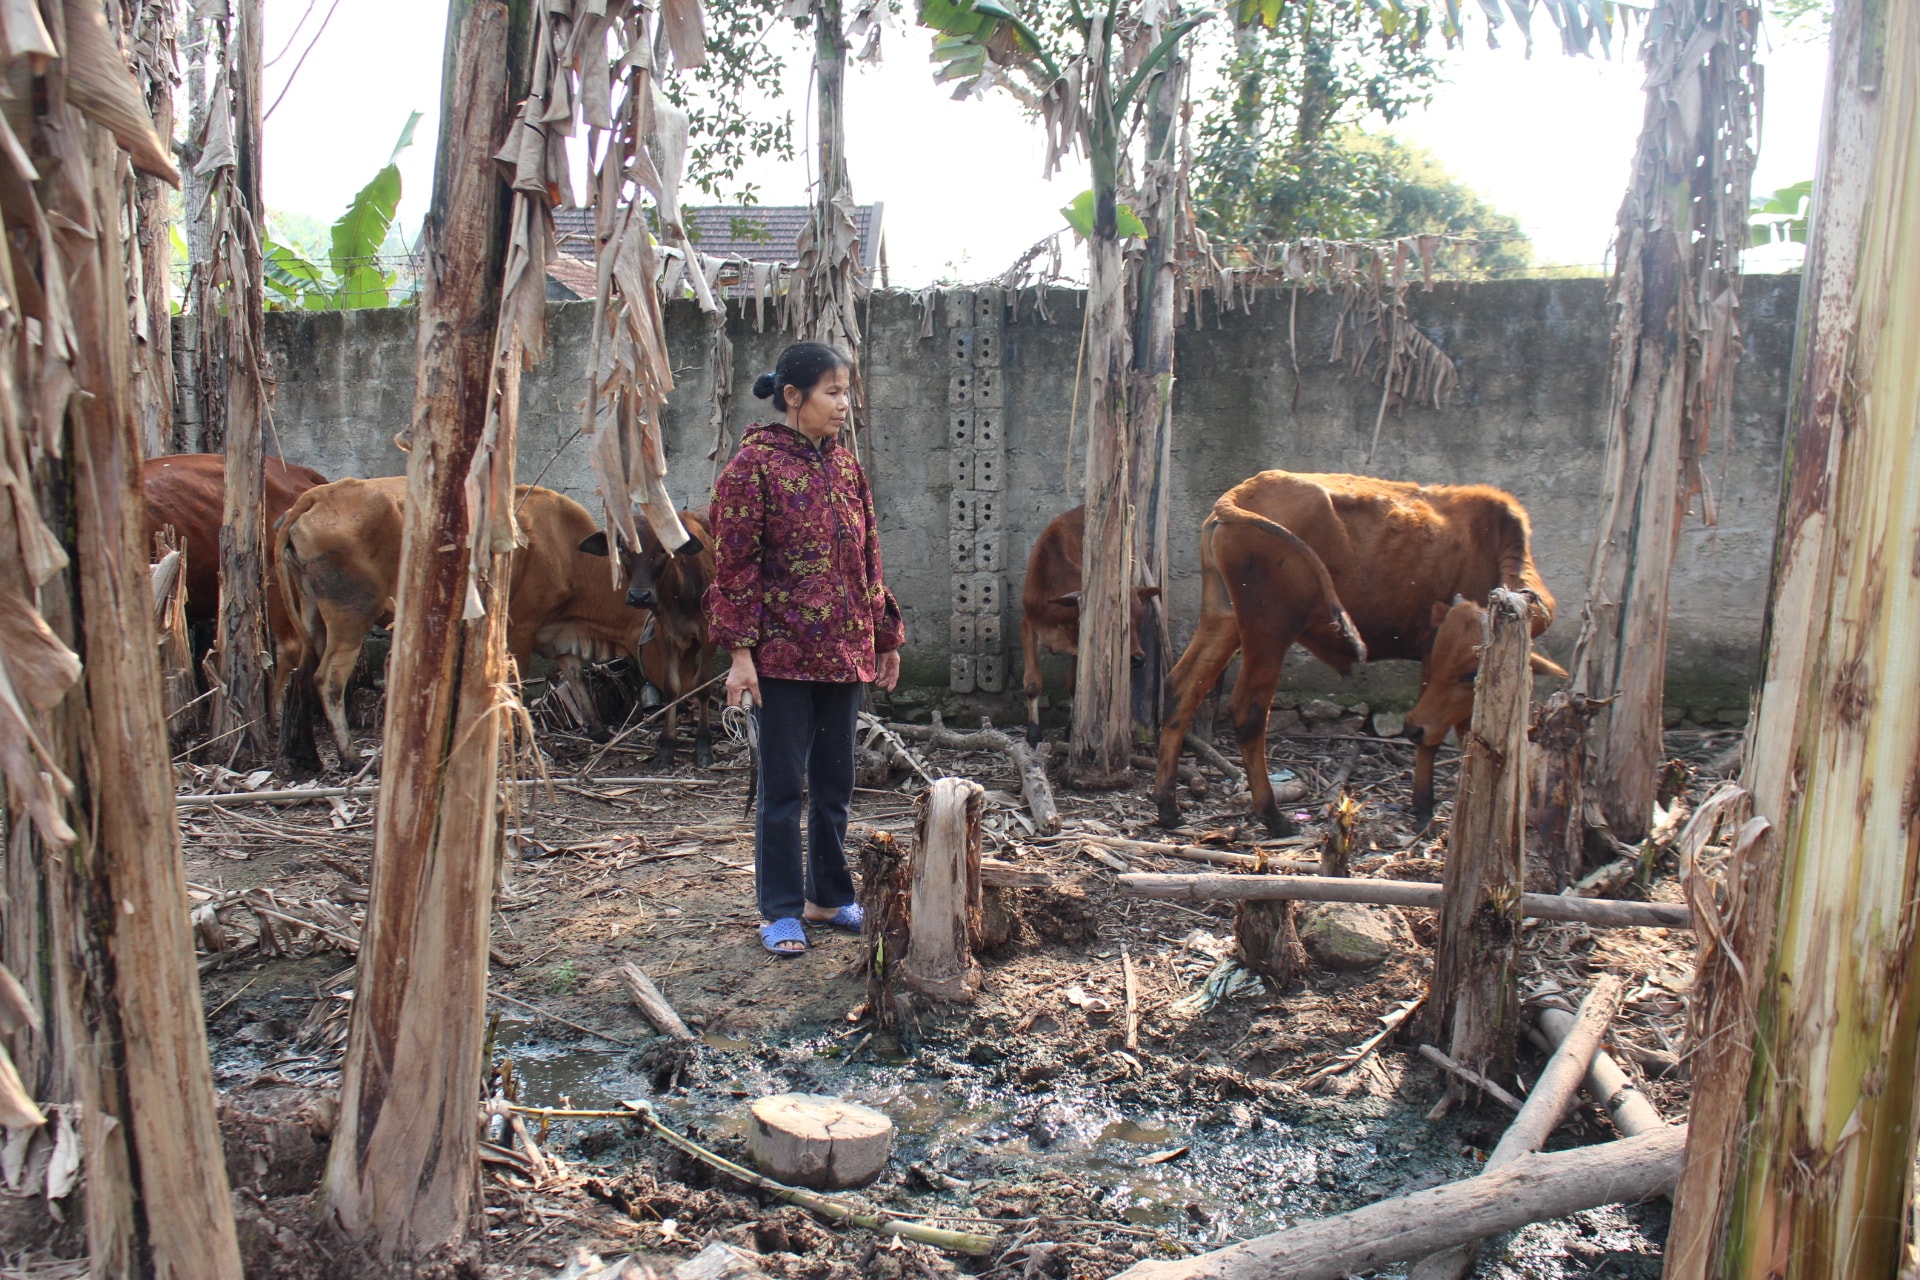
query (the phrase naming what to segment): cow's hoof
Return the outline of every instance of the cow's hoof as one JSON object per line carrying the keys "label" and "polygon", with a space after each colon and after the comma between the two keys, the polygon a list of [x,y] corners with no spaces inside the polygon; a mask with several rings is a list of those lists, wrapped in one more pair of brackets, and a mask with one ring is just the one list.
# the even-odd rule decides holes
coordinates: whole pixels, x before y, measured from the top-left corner
{"label": "cow's hoof", "polygon": [[1290,837],[1297,834],[1297,826],[1274,806],[1260,815],[1271,837],[1277,839]]}
{"label": "cow's hoof", "polygon": [[674,767],[675,759],[675,750],[671,743],[663,743],[656,752],[653,763],[656,768],[663,770],[669,770]]}
{"label": "cow's hoof", "polygon": [[694,755],[695,764],[702,769],[711,767],[713,759],[710,743],[700,742],[696,744]]}
{"label": "cow's hoof", "polygon": [[1026,738],[1028,746],[1037,749],[1042,743],[1042,730],[1038,724],[1029,722],[1026,727]]}
{"label": "cow's hoof", "polygon": [[1158,822],[1161,827],[1170,829],[1180,827],[1182,822],[1178,806],[1174,800],[1159,800],[1158,805]]}
{"label": "cow's hoof", "polygon": [[602,725],[600,726],[588,726],[585,731],[589,740],[596,744],[604,744],[610,740],[613,735]]}
{"label": "cow's hoof", "polygon": [[1430,824],[1433,818],[1434,808],[1432,804],[1423,804],[1415,803],[1411,810],[1412,817],[1417,827],[1423,828]]}

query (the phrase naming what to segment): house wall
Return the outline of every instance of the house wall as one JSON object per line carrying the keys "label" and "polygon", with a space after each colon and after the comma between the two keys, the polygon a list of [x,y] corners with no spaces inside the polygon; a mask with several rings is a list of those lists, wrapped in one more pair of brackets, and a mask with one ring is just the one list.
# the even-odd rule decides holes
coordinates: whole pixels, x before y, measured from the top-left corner
{"label": "house wall", "polygon": [[[1540,645],[1564,661],[1576,635],[1602,483],[1609,318],[1604,281],[1574,280],[1442,285],[1410,296],[1412,317],[1458,364],[1461,385],[1448,404],[1379,412],[1379,389],[1328,359],[1340,307],[1326,295],[1259,294],[1248,311],[1217,315],[1210,301],[1178,333],[1171,484],[1172,581],[1165,584],[1176,645],[1184,644],[1198,606],[1196,533],[1208,507],[1222,491],[1259,469],[1356,472],[1427,482],[1485,482],[1510,490],[1532,513],[1535,561],[1560,603],[1559,619]],[[1083,440],[1067,445],[1082,313],[1080,293],[1054,289],[1007,306],[998,295],[876,293],[865,315],[869,423],[860,445],[877,496],[888,577],[907,617],[910,641],[904,664],[910,702],[951,697],[957,602],[979,579],[966,538],[954,538],[955,492],[981,480],[956,462],[956,377],[966,367],[998,378],[994,452],[999,598],[980,634],[997,630],[998,683],[1018,684],[1018,588],[1031,543],[1052,516],[1076,502]],[[1741,718],[1758,666],[1780,468],[1797,277],[1753,277],[1746,282],[1741,312],[1745,340],[1731,421],[1716,430],[1707,467],[1718,524],[1689,519],[1682,530],[1672,592],[1669,703],[1699,722]],[[284,455],[334,476],[399,474],[405,459],[391,441],[411,416],[417,336],[411,310],[271,314],[267,330],[275,382],[272,436]],[[786,336],[756,324],[751,302],[727,318],[735,359],[724,441],[714,440],[707,361],[711,321],[685,303],[668,308],[669,349],[679,384],[665,418],[673,495],[687,505],[704,505],[718,462],[763,408],[747,391],[755,375],[771,366]],[[591,303],[550,306],[552,358],[524,378],[518,475],[597,506],[579,422]],[[1394,705],[1410,702],[1418,673],[1408,664],[1380,663],[1343,682],[1302,654],[1290,663],[1286,690]],[[970,700],[1004,712],[1006,698]]]}

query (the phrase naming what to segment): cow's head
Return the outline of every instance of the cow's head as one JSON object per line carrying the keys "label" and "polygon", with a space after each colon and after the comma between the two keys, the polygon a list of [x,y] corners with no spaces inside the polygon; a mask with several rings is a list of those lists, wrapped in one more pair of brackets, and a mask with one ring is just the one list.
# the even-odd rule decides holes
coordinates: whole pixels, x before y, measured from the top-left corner
{"label": "cow's head", "polygon": [[[1160,588],[1156,586],[1135,587],[1130,598],[1130,653],[1132,665],[1137,668],[1144,664],[1145,654],[1143,637],[1148,619],[1148,603],[1160,594]],[[1051,598],[1048,603],[1073,610],[1077,615],[1083,592],[1076,590],[1064,595]]]}
{"label": "cow's head", "polygon": [[[1439,744],[1450,730],[1464,730],[1470,723],[1483,634],[1484,606],[1456,595],[1450,603],[1435,602],[1431,618],[1436,632],[1419,701],[1406,718],[1404,735],[1417,743]],[[1568,673],[1552,660],[1536,652],[1529,654],[1531,668],[1536,674],[1566,677]]]}
{"label": "cow's head", "polygon": [[[634,549],[623,537],[619,541],[620,560],[627,582],[625,601],[631,608],[658,610],[669,603],[684,602],[696,611],[707,581],[701,554],[707,550],[698,531],[689,528],[689,542],[677,550],[669,551],[646,521],[637,521],[640,546]],[[580,552],[597,556],[608,555],[607,534],[598,530],[579,545]]]}

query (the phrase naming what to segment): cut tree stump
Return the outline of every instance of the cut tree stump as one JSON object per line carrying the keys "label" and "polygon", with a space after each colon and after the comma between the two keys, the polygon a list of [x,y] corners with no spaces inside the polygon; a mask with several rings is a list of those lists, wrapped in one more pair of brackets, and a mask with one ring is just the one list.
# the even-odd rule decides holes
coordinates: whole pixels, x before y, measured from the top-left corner
{"label": "cut tree stump", "polygon": [[867,1185],[885,1168],[890,1152],[894,1124],[883,1112],[823,1095],[791,1093],[763,1098],[751,1104],[748,1146],[755,1168],[779,1181],[820,1190],[842,1189]]}
{"label": "cut tree stump", "polygon": [[[1425,1020],[1426,1038],[1436,1042],[1445,1037],[1451,1058],[1489,1077],[1504,1076],[1520,1029],[1516,972],[1521,897],[1524,887],[1527,728],[1532,682],[1530,666],[1531,601],[1518,593],[1498,587],[1489,596],[1471,723],[1448,840],[1444,888]],[[1447,1096],[1463,1101],[1471,1090],[1450,1076]]]}
{"label": "cut tree stump", "polygon": [[911,860],[907,850],[890,833],[876,832],[868,838],[860,856],[859,898],[865,918],[862,941],[867,963],[867,996],[876,1035],[896,1037],[907,1022],[909,993],[900,989],[898,974],[908,941],[911,892]]}
{"label": "cut tree stump", "polygon": [[981,935],[982,887],[981,883],[983,787],[965,778],[942,778],[934,783],[920,800],[911,866],[912,881],[907,948],[897,975],[902,983],[915,992],[946,1003],[970,1003],[977,995],[982,975],[973,955],[974,942]]}
{"label": "cut tree stump", "polygon": [[1585,834],[1583,822],[1586,739],[1591,721],[1603,705],[1565,690],[1554,692],[1535,716],[1529,731],[1526,880],[1529,891],[1558,894],[1579,876],[1584,860]]}
{"label": "cut tree stump", "polygon": [[936,711],[932,725],[899,725],[892,728],[901,738],[927,742],[929,746],[963,750],[998,750],[1007,756],[1021,776],[1023,796],[1036,828],[1042,835],[1056,834],[1061,826],[1056,803],[1046,775],[1047,749],[1044,745],[1035,753],[1023,739],[997,731],[984,717],[981,729],[970,734],[947,729]]}
{"label": "cut tree stump", "polygon": [[1278,990],[1307,967],[1307,955],[1298,933],[1294,917],[1295,905],[1290,901],[1252,900],[1237,903],[1234,920],[1234,934],[1239,957],[1247,966],[1272,981]]}

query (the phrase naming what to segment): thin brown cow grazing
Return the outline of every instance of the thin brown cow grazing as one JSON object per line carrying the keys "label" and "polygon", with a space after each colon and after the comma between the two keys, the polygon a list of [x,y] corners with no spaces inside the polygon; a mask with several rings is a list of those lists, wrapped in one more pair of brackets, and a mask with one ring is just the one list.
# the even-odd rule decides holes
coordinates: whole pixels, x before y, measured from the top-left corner
{"label": "thin brown cow grazing", "polygon": [[[278,534],[281,588],[307,647],[301,665],[316,664],[316,683],[343,762],[350,758],[351,742],[345,716],[344,691],[369,628],[393,622],[406,482],[402,476],[372,480],[347,480],[312,490],[293,505]],[[508,597],[507,647],[524,673],[535,651],[557,662],[562,677],[579,687],[581,662],[636,656],[647,615],[626,606],[621,591],[610,583],[604,563],[577,549],[596,527],[586,508],[553,490],[523,485],[516,489],[516,512],[522,543],[512,556]],[[596,738],[607,737],[588,698],[582,697]]]}
{"label": "thin brown cow grazing", "polygon": [[[1524,508],[1508,493],[1486,486],[1426,486],[1360,476],[1266,471],[1223,494],[1202,527],[1202,612],[1196,632],[1172,674],[1154,787],[1162,824],[1176,827],[1175,774],[1185,735],[1197,709],[1237,652],[1243,661],[1229,705],[1256,812],[1277,836],[1294,830],[1274,801],[1266,761],[1267,720],[1287,650],[1296,642],[1343,674],[1368,658],[1422,661],[1423,707],[1442,713],[1430,703],[1436,638],[1455,598],[1483,601],[1496,585],[1529,593],[1536,602],[1531,630],[1536,636],[1552,622],[1554,602],[1530,558],[1530,525]],[[1423,819],[1433,812],[1433,757],[1445,727],[1418,737],[1413,810]]]}
{"label": "thin brown cow grazing", "polygon": [[[1030,554],[1022,595],[1021,633],[1029,745],[1037,746],[1042,738],[1038,718],[1042,684],[1040,660],[1043,651],[1073,656],[1067,675],[1067,690],[1070,697],[1076,686],[1085,519],[1084,504],[1057,515],[1041,533]],[[1130,635],[1132,665],[1141,666],[1145,656],[1141,634],[1147,615],[1147,602],[1159,594],[1158,586],[1136,587],[1131,600]]]}
{"label": "thin brown cow grazing", "polygon": [[[620,559],[627,576],[626,605],[653,613],[639,652],[643,676],[665,694],[669,702],[654,761],[659,768],[673,767],[680,704],[685,698],[694,697],[696,718],[695,763],[703,768],[711,764],[711,714],[708,696],[697,692],[705,683],[715,649],[708,638],[703,596],[715,577],[715,556],[706,515],[685,509],[678,514],[693,539],[689,546],[669,552],[647,521],[637,521],[642,546],[637,553],[622,542]],[[608,543],[603,532],[596,532],[581,543],[578,550],[594,556],[605,557]]]}

